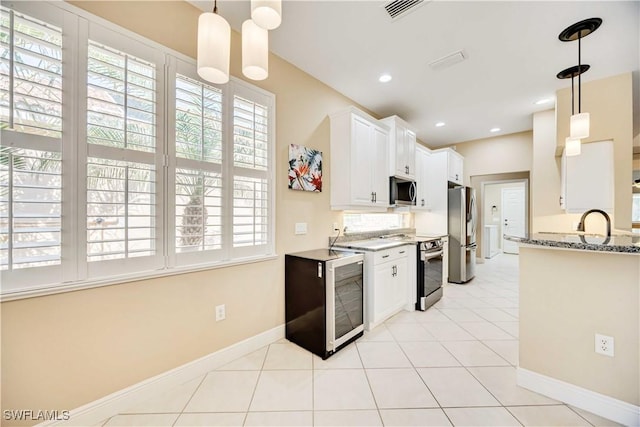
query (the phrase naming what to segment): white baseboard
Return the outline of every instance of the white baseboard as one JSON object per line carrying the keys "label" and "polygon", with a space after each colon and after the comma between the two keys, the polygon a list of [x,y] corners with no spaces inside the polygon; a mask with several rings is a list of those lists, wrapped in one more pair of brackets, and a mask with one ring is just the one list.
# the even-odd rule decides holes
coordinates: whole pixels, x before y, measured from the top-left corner
{"label": "white baseboard", "polygon": [[525,369],[519,367],[517,370],[517,384],[520,386],[603,417],[616,422],[629,426],[640,426],[640,407],[575,385]]}
{"label": "white baseboard", "polygon": [[94,425],[137,404],[153,397],[166,388],[174,387],[196,378],[276,341],[284,337],[285,327],[281,325],[183,365],[145,380],[70,411],[70,418],[66,421],[48,421],[37,425],[40,426],[83,426]]}

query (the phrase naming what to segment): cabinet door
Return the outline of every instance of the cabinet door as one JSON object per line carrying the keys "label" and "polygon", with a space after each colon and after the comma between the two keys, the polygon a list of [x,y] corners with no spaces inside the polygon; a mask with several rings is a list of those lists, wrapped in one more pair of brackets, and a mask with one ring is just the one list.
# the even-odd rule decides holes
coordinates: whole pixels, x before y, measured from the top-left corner
{"label": "cabinet door", "polygon": [[406,169],[406,141],[405,143],[406,129],[401,126],[395,125],[393,132],[394,144],[391,148],[395,150],[395,168],[394,175],[406,176],[408,173]]}
{"label": "cabinet door", "polygon": [[352,187],[351,201],[356,204],[369,205],[373,204],[373,195],[374,189],[371,181],[372,175],[371,171],[372,163],[376,157],[375,154],[376,147],[371,143],[373,128],[372,124],[360,117],[352,115],[351,156],[351,189]]}
{"label": "cabinet door", "polygon": [[409,177],[415,178],[417,177],[416,166],[416,136],[415,132],[407,129],[405,133],[405,139],[404,137],[405,146],[404,150],[405,156],[405,163],[407,167]]}
{"label": "cabinet door", "polygon": [[462,185],[463,181],[463,158],[458,154],[448,150],[448,180],[457,184]]}
{"label": "cabinet door", "polygon": [[394,262],[395,266],[395,275],[393,275],[393,280],[391,304],[392,308],[394,311],[402,307],[406,304],[409,282],[408,261],[406,256],[398,259]]}
{"label": "cabinet door", "polygon": [[429,210],[429,202],[428,191],[429,187],[428,176],[429,159],[430,153],[423,149],[415,149],[415,159],[416,181],[417,190],[416,205],[413,209],[416,210]]}
{"label": "cabinet door", "polygon": [[410,179],[416,179],[416,174],[415,151],[416,136],[414,132],[399,124],[395,124],[395,129],[393,135],[395,139],[391,148],[394,152],[391,154],[395,158],[394,175]]}
{"label": "cabinet door", "polygon": [[600,209],[611,212],[613,208],[614,194],[613,141],[603,141],[583,144],[581,148],[581,155],[566,157],[565,161],[566,173],[565,179],[566,187],[566,210],[570,213],[582,213],[590,209]]}
{"label": "cabinet door", "polygon": [[362,165],[367,171],[372,190],[375,194],[375,206],[389,206],[389,176],[384,172],[388,170],[387,152],[389,144],[389,134],[387,130],[373,126],[372,128],[373,138],[371,151],[372,159]]}
{"label": "cabinet door", "polygon": [[373,297],[373,310],[369,312],[369,323],[376,324],[384,320],[384,316],[388,313],[393,302],[392,295],[392,291],[393,269],[394,263],[390,262],[386,262],[381,264],[375,265],[374,270]]}

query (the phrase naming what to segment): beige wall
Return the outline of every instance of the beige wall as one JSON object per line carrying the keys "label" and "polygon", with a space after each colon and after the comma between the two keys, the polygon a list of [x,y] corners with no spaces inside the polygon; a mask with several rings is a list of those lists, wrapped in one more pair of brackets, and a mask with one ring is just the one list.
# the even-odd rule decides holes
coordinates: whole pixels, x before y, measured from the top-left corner
{"label": "beige wall", "polygon": [[[582,142],[586,143],[608,140],[614,140],[614,160],[615,169],[614,183],[615,187],[614,226],[619,229],[627,229],[631,227],[631,170],[633,143],[633,86],[631,73],[627,73],[582,84],[582,112],[590,112],[590,136]],[[565,139],[569,134],[569,126],[571,111],[571,91],[569,87],[557,91],[556,111],[557,115],[557,124],[556,135],[558,147],[563,148]]]}
{"label": "beige wall", "polygon": [[551,231],[566,232],[575,229],[581,214],[566,214],[561,208],[559,202],[561,194],[561,158],[556,155],[556,110],[549,110],[533,114],[533,168],[531,178],[531,208],[532,214],[531,229],[533,233]]}
{"label": "beige wall", "polygon": [[[341,222],[340,214],[329,211],[329,179],[325,174],[323,192],[318,194],[287,190],[287,148],[290,143],[301,144],[324,151],[324,173],[329,170],[329,125],[327,114],[354,103],[275,55],[270,55],[270,76],[266,81],[253,83],[276,94],[277,107],[276,190],[277,260],[49,296],[2,303],[2,409],[71,409],[282,324],[284,320],[283,253],[325,246],[332,222]],[[196,50],[196,24],[200,11],[185,2],[92,2],[74,4],[160,43],[193,57]],[[241,78],[239,36],[233,33],[231,74]],[[214,305],[226,304],[227,319],[221,322],[214,322]],[[295,222],[308,222],[307,236],[294,236]]]}
{"label": "beige wall", "polygon": [[453,148],[464,157],[464,184],[469,185],[470,177],[480,175],[530,171],[532,166],[532,131],[512,134],[460,143]]}
{"label": "beige wall", "polygon": [[[464,184],[473,187],[476,191],[476,195],[478,206],[483,206],[482,184],[488,182],[518,179],[529,179],[532,166],[532,132],[528,131],[513,134],[465,142],[455,145],[455,150],[464,157]],[[478,247],[477,254],[478,262],[483,262],[483,238],[484,230],[482,226],[476,236]],[[484,213],[479,208],[479,223],[484,224]]]}
{"label": "beige wall", "polygon": [[[519,367],[594,391],[634,405],[640,405],[640,255],[525,247],[521,247],[519,260],[520,304]],[[594,350],[595,333],[614,337],[614,358],[596,354]]]}

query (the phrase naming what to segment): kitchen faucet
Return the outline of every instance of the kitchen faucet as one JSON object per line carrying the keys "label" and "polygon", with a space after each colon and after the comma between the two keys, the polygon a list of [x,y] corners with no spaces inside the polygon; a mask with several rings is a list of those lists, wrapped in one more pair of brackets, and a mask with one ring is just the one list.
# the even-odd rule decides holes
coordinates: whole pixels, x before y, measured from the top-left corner
{"label": "kitchen faucet", "polygon": [[607,224],[606,233],[607,237],[611,237],[611,221],[609,215],[605,211],[598,209],[592,209],[587,211],[583,214],[577,227],[577,231],[585,232],[585,221],[587,216],[592,213],[600,213],[605,219]]}

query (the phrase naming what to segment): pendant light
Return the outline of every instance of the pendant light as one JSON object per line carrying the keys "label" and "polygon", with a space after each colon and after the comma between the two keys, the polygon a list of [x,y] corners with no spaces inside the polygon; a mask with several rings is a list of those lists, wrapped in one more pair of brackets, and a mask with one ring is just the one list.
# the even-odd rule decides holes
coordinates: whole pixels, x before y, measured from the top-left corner
{"label": "pendant light", "polygon": [[[578,70],[581,70],[581,39],[598,29],[602,22],[602,18],[589,18],[574,24],[568,27],[559,34],[559,39],[564,42],[578,40]],[[581,108],[581,74],[585,71],[581,71],[577,74],[578,78],[578,114],[572,114],[570,121],[570,138],[575,139],[589,138],[590,122],[590,117],[589,113],[582,113]]]}
{"label": "pendant light", "polygon": [[268,76],[268,31],[257,25],[252,19],[248,19],[242,25],[242,72],[248,78],[254,80],[265,80]]}
{"label": "pendant light", "polygon": [[217,0],[215,0],[214,5],[213,12],[206,12],[200,15],[198,22],[197,57],[197,72],[203,79],[215,84],[226,84],[229,80],[229,69],[230,51],[231,31],[230,26],[226,20],[217,13]]}
{"label": "pendant light", "polygon": [[251,0],[251,17],[256,25],[266,30],[272,30],[276,28],[281,24],[282,14],[282,7],[281,0]]}
{"label": "pendant light", "polygon": [[[557,79],[571,79],[571,118],[575,117],[574,83],[574,78],[589,70],[590,66],[586,64],[581,64],[577,66],[570,67],[557,74]],[[581,154],[581,142],[580,138],[576,138],[571,135],[565,139],[565,156],[575,156]]]}

